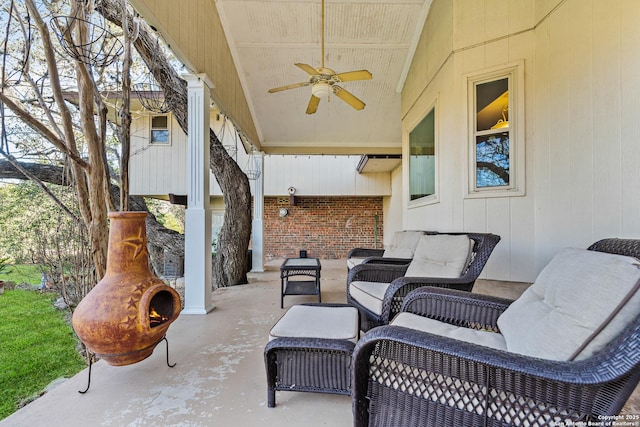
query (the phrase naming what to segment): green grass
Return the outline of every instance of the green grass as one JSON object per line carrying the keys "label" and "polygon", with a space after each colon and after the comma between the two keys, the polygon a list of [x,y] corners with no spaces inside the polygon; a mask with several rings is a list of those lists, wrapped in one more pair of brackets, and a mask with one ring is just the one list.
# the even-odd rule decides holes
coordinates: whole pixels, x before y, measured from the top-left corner
{"label": "green grass", "polygon": [[50,382],[58,378],[72,376],[85,367],[85,362],[77,351],[77,339],[71,327],[65,320],[65,314],[51,306],[56,294],[31,291],[16,290],[4,292],[0,297],[0,421],[18,409],[21,402],[27,402],[39,395]]}
{"label": "green grass", "polygon": [[12,281],[18,284],[24,283],[37,285],[41,282],[42,273],[39,265],[33,264],[18,264],[8,266],[6,271],[0,274],[0,280],[8,281]]}

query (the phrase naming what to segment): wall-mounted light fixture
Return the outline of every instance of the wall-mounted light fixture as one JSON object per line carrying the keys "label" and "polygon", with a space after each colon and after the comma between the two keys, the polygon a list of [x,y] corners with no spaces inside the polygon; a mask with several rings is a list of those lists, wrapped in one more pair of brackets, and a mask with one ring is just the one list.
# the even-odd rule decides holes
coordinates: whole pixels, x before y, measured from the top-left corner
{"label": "wall-mounted light fixture", "polygon": [[280,208],[279,212],[279,216],[282,218],[283,218],[288,215],[288,209],[286,208]]}
{"label": "wall-mounted light fixture", "polygon": [[289,197],[289,201],[291,206],[295,206],[295,198],[296,188],[292,186],[291,185],[288,189]]}

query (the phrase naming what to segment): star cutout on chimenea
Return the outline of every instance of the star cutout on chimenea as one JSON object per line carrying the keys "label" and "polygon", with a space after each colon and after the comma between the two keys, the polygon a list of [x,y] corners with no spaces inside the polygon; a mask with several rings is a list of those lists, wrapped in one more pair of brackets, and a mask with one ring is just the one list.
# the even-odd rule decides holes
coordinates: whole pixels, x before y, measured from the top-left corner
{"label": "star cutout on chimenea", "polygon": [[133,315],[128,315],[119,323],[127,325],[135,324],[137,320],[137,316]]}
{"label": "star cutout on chimenea", "polygon": [[144,255],[148,254],[147,245],[147,240],[142,228],[139,229],[138,236],[126,239],[124,239],[122,243],[133,246],[135,249],[133,257],[134,259],[141,255],[145,254]]}

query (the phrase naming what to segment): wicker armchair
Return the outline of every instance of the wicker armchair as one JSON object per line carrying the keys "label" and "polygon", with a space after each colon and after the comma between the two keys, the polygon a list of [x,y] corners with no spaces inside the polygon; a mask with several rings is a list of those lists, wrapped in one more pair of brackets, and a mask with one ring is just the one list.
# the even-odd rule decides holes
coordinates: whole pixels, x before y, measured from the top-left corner
{"label": "wicker armchair", "polygon": [[[357,307],[361,313],[361,330],[366,331],[373,327],[387,324],[400,310],[403,299],[410,291],[423,286],[433,286],[471,291],[476,280],[483,269],[493,250],[500,240],[499,236],[488,233],[447,233],[425,232],[426,235],[452,235],[457,236],[466,235],[474,242],[468,266],[464,269],[460,277],[451,278],[435,277],[404,277],[410,263],[394,264],[382,264],[377,261],[356,266],[349,271],[347,279],[347,302]],[[350,291],[350,284],[356,281],[390,283],[384,295],[381,313],[374,312],[352,297]]]}
{"label": "wicker armchair", "polygon": [[348,271],[356,265],[369,263],[402,265],[410,263],[412,257],[420,236],[429,232],[410,230],[404,230],[395,232],[391,243],[388,248],[384,249],[360,248],[354,248],[350,250],[347,256],[347,269]]}
{"label": "wicker armchair", "polygon": [[[640,315],[633,307],[631,320],[621,332],[599,350],[583,359],[560,361],[532,357],[394,325],[383,326],[370,331],[357,343],[352,360],[352,399],[355,426],[524,426],[607,425],[619,413],[640,380]],[[493,297],[437,288],[422,288],[408,294],[402,308],[403,312],[411,313],[467,328],[498,332],[498,318],[513,301]],[[592,245],[589,250],[640,257],[640,240],[605,239]]]}

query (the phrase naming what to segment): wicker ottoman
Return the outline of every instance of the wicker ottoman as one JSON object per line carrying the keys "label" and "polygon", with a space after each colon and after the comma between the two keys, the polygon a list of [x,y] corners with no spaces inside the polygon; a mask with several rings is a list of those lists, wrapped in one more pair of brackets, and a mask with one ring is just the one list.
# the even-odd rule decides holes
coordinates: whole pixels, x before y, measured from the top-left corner
{"label": "wicker ottoman", "polygon": [[267,377],[268,407],[275,407],[275,391],[303,391],[350,395],[350,368],[352,352],[359,337],[359,314],[357,309],[347,304],[303,304],[292,306],[270,331],[269,342],[265,348],[264,354]]}

